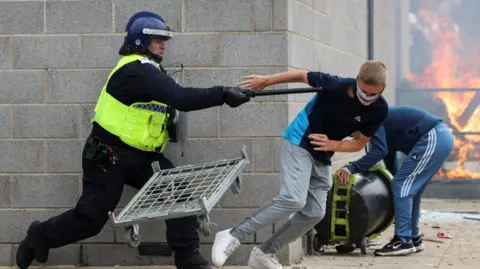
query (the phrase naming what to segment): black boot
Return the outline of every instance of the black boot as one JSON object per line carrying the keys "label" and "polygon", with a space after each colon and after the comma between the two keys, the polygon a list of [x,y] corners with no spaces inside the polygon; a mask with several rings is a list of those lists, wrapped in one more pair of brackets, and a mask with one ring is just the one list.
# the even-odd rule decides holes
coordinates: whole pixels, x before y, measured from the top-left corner
{"label": "black boot", "polygon": [[27,238],[23,239],[25,240],[22,240],[17,250],[16,257],[16,262],[17,266],[21,269],[25,269],[29,267],[33,261],[34,257],[34,250],[33,246],[29,243]]}
{"label": "black boot", "polygon": [[21,269],[25,269],[29,267],[33,261],[33,259],[40,263],[46,263],[48,259],[49,253],[49,249],[42,246],[41,241],[38,237],[37,229],[38,225],[42,222],[35,221],[31,223],[27,231],[27,235],[25,239],[21,242],[17,250],[16,256],[16,260],[17,266]]}
{"label": "black boot", "polygon": [[34,256],[35,260],[40,263],[46,263],[48,259],[49,253],[49,249],[42,246],[41,241],[39,238],[38,233],[37,231],[38,227],[41,223],[40,221],[34,221],[30,226],[27,233],[31,236],[33,240],[32,240],[35,247]]}
{"label": "black boot", "polygon": [[196,250],[183,251],[185,250],[179,251],[175,251],[175,256],[174,254],[175,262],[175,266],[179,269],[212,269],[207,259],[206,259],[199,253],[198,249],[194,249]]}

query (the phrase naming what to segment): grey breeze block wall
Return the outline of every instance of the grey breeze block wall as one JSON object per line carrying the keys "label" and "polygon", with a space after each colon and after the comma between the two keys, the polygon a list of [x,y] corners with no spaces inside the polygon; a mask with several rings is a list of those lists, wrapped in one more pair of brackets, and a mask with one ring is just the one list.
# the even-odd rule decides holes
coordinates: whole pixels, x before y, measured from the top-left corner
{"label": "grey breeze block wall", "polygon": [[[366,56],[366,0],[145,0],[23,1],[0,1],[0,191],[0,265],[12,265],[18,242],[24,237],[27,226],[32,220],[44,220],[73,206],[81,192],[81,149],[89,130],[93,107],[108,73],[119,58],[117,52],[122,40],[125,23],[134,12],[142,10],[156,11],[164,16],[177,35],[170,41],[165,66],[174,71],[182,62],[185,68],[180,77],[180,84],[187,86],[235,85],[242,76],[250,74],[270,74],[294,68],[303,68],[353,76]],[[219,225],[211,227],[213,234],[238,222],[278,192],[277,150],[282,132],[308,99],[308,95],[257,98],[250,103],[234,109],[226,106],[188,113],[188,139],[184,143],[170,144],[166,154],[178,165],[203,162],[239,156],[242,145],[247,145],[251,163],[246,169],[243,193],[235,196],[228,193],[211,213],[211,220]],[[123,229],[114,230],[109,222],[100,234],[90,239],[51,251],[48,265],[132,265],[171,264],[171,258],[138,257],[136,251],[122,244]],[[375,51],[393,67],[393,0],[381,0],[378,6]],[[252,244],[263,242],[281,223],[277,223],[258,232],[229,260],[228,264],[245,264]],[[163,221],[140,226],[144,242],[166,241]],[[281,261],[287,263],[297,260],[303,253],[298,243],[287,247]],[[337,154],[333,169],[363,154]],[[213,235],[202,239],[202,250],[209,258]],[[125,205],[135,192],[127,187],[118,211]],[[389,87],[386,96],[393,91]]]}

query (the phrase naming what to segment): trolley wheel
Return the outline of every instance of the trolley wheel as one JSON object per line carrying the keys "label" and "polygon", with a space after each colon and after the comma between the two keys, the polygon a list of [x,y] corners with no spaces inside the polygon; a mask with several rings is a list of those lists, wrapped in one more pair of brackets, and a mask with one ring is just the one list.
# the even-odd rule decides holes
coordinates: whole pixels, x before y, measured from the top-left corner
{"label": "trolley wheel", "polygon": [[209,220],[208,216],[202,215],[203,216],[198,216],[198,218],[199,226],[200,230],[204,236],[208,236],[212,233],[211,232],[209,225]]}
{"label": "trolley wheel", "polygon": [[124,238],[124,242],[129,246],[135,248],[136,248],[140,245],[141,239],[141,237],[139,233],[139,228],[138,224],[134,224],[133,226],[129,226],[125,228]]}
{"label": "trolley wheel", "polygon": [[350,245],[339,245],[335,247],[335,248],[338,253],[345,254],[353,252],[355,249],[355,247]]}
{"label": "trolley wheel", "polygon": [[232,182],[231,189],[232,193],[237,194],[239,194],[241,191],[242,186],[242,182],[240,178],[241,177],[237,177],[233,183]]}
{"label": "trolley wheel", "polygon": [[368,238],[366,237],[364,237],[361,242],[361,253],[364,255],[368,254],[367,253],[368,242]]}

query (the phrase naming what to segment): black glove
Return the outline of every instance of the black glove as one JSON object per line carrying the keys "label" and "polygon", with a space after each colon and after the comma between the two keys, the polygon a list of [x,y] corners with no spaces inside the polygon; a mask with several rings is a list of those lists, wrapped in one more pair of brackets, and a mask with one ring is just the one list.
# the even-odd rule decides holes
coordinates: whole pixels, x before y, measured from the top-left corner
{"label": "black glove", "polygon": [[236,87],[224,87],[224,99],[226,104],[233,108],[250,101],[250,97],[246,94],[250,91],[248,89],[244,89]]}

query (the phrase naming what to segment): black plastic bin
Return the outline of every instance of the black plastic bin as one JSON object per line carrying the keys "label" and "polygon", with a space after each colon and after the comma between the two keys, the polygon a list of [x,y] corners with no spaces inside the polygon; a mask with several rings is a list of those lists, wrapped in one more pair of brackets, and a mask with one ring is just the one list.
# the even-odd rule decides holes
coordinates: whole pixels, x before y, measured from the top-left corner
{"label": "black plastic bin", "polygon": [[369,245],[369,241],[374,239],[382,232],[391,226],[394,220],[394,215],[393,198],[390,185],[393,177],[390,172],[381,165],[376,165],[367,172],[351,175],[349,184],[340,184],[335,174],[333,176],[333,185],[327,199],[327,211],[323,220],[317,224],[314,228],[316,232],[313,239],[313,248],[318,252],[324,245],[335,245],[337,252],[342,253],[348,253],[353,252],[356,248],[360,248],[362,253],[366,255],[366,250]]}

